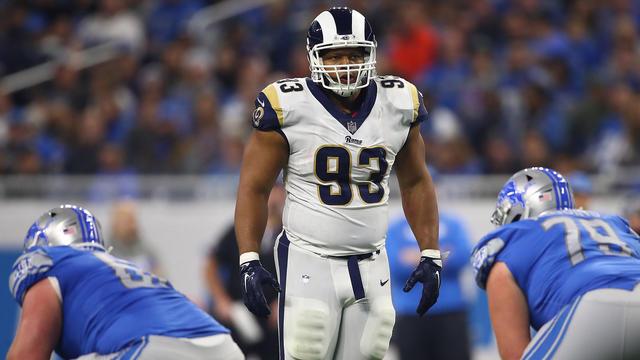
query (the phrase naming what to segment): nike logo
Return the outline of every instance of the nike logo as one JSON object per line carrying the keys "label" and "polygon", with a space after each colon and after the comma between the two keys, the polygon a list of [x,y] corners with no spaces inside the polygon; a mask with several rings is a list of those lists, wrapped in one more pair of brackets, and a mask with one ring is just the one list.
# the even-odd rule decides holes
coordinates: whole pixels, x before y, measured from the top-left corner
{"label": "nike logo", "polygon": [[247,281],[249,280],[250,276],[249,274],[245,273],[244,276],[243,283],[245,291],[246,293],[247,289]]}
{"label": "nike logo", "polygon": [[380,280],[380,286],[383,286],[390,280],[388,279],[384,281]]}
{"label": "nike logo", "polygon": [[265,105],[264,101],[262,101],[258,96],[257,101],[260,105],[260,106],[264,107]]}

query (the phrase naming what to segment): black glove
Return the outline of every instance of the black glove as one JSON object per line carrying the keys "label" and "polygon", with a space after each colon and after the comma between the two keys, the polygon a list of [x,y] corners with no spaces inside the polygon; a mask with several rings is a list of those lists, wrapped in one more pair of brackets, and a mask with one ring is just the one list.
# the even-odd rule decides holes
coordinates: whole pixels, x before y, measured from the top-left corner
{"label": "black glove", "polygon": [[264,295],[262,285],[267,284],[272,286],[276,291],[280,292],[280,288],[278,282],[270,272],[263,267],[259,260],[251,260],[240,265],[241,282],[241,286],[244,304],[254,314],[261,317],[267,317],[271,312]]}
{"label": "black glove", "polygon": [[410,276],[403,289],[404,293],[410,291],[418,281],[423,284],[422,295],[416,311],[421,316],[425,314],[429,308],[435,304],[439,295],[440,280],[440,274],[442,267],[442,260],[438,258],[431,258],[422,256],[420,262]]}

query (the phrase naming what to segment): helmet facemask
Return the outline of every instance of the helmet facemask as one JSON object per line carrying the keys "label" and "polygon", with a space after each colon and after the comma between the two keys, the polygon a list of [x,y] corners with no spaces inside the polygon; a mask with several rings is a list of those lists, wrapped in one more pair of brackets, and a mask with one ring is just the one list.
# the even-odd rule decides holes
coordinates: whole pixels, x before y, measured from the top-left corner
{"label": "helmet facemask", "polygon": [[[315,83],[321,83],[323,87],[343,97],[348,97],[352,95],[359,89],[367,87],[372,77],[376,76],[375,68],[376,60],[376,45],[375,41],[365,41],[349,40],[350,36],[346,35],[339,38],[348,38],[328,43],[321,43],[308,50],[308,59],[310,64],[311,78]],[[343,48],[358,48],[363,50],[364,54],[364,62],[359,64],[325,65],[323,62],[322,56],[327,50],[340,49]],[[338,81],[345,73],[347,77],[346,83],[339,82],[330,77],[332,73]],[[352,81],[352,74],[356,72],[355,81]]]}

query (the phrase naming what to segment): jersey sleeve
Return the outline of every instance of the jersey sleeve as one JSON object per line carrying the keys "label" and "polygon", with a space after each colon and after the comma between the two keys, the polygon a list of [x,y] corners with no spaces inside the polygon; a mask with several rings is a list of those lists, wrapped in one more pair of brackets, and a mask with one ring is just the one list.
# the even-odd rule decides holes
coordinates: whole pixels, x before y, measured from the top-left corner
{"label": "jersey sleeve", "polygon": [[263,131],[268,131],[280,129],[283,122],[283,112],[280,103],[277,91],[273,83],[261,91],[258,95],[255,101],[255,109],[252,115],[252,124],[254,128]]}
{"label": "jersey sleeve", "polygon": [[505,241],[500,236],[494,232],[486,236],[477,244],[472,253],[471,257],[471,261],[474,272],[477,285],[482,289],[486,289],[486,282],[489,274],[495,262],[498,255],[503,249],[505,245]]}
{"label": "jersey sleeve", "polygon": [[411,122],[412,127],[419,124],[427,119],[428,114],[426,109],[424,103],[423,97],[421,92],[417,90],[416,86],[410,83],[408,83],[412,98],[413,106],[413,118]]}
{"label": "jersey sleeve", "polygon": [[33,285],[43,279],[48,277],[49,270],[53,267],[54,262],[52,258],[41,248],[36,247],[19,257],[13,265],[9,280],[9,287],[12,295],[19,304],[22,305],[22,301],[27,290]]}

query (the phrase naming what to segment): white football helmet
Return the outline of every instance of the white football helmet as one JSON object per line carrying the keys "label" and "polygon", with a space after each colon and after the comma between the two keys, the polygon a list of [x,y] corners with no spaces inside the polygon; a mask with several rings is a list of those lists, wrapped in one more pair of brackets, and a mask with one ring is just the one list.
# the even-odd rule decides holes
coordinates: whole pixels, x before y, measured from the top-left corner
{"label": "white football helmet", "polygon": [[[312,80],[340,96],[345,97],[351,96],[359,89],[367,87],[372,77],[376,76],[375,66],[376,62],[376,41],[370,25],[363,15],[357,11],[346,7],[335,7],[323,12],[316,17],[309,28],[307,36],[307,50]],[[324,51],[339,48],[361,48],[364,52],[364,62],[360,64],[332,65],[324,65],[322,58]],[[343,83],[335,80],[328,74],[333,73],[336,79],[340,79],[340,75],[347,75],[347,81]],[[351,72],[358,72],[355,81],[351,77]]]}

